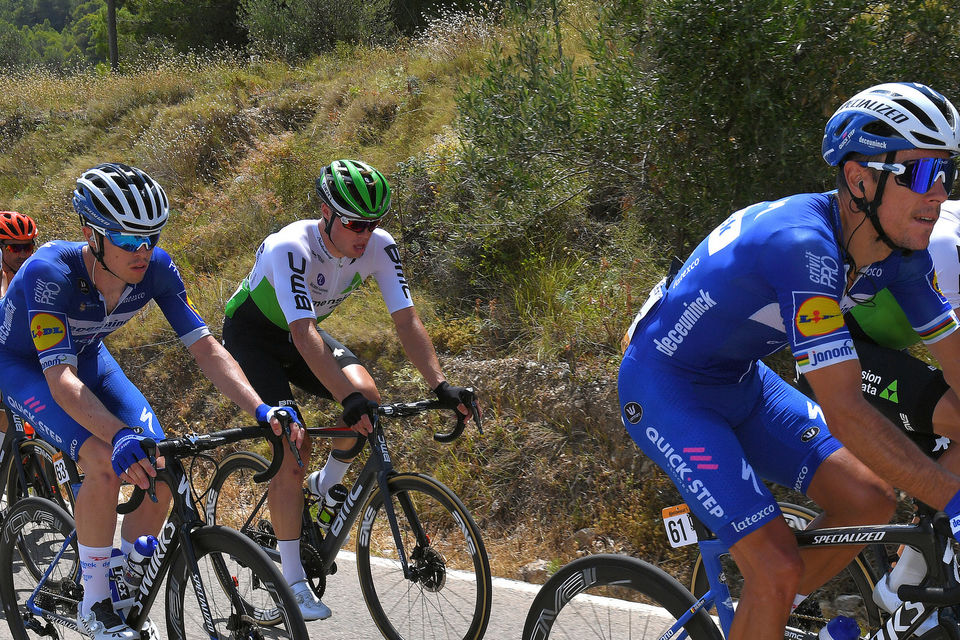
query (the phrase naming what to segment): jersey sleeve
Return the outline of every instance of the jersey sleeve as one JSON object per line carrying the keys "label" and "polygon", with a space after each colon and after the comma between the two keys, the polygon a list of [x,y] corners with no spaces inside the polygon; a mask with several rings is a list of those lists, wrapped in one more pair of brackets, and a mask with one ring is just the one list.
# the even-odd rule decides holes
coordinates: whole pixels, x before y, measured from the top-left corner
{"label": "jersey sleeve", "polygon": [[376,280],[389,313],[413,306],[413,303],[408,283],[404,275],[398,247],[390,234],[381,230],[377,230],[378,238],[376,264],[373,274]]}
{"label": "jersey sleeve", "polygon": [[938,278],[930,254],[919,250],[903,260],[897,279],[888,286],[912,326],[925,344],[932,344],[952,333],[958,328],[957,318],[953,309],[938,287]]}
{"label": "jersey sleeve", "polygon": [[27,262],[21,270],[23,274],[27,317],[30,335],[41,365],[44,370],[55,365],[66,364],[76,367],[78,362],[77,351],[69,326],[68,314],[71,292],[70,280],[56,265],[46,261],[34,259]]}
{"label": "jersey sleeve", "polygon": [[189,347],[201,338],[212,334],[186,293],[185,286],[179,271],[167,253],[161,249],[157,249],[154,253],[151,269],[155,269],[155,288],[153,297],[166,318],[185,346]]}
{"label": "jersey sleeve", "polygon": [[775,290],[788,341],[800,373],[804,373],[857,358],[852,339],[844,322],[840,304],[845,277],[836,242],[821,230],[802,226],[787,227],[771,235],[765,244],[760,261],[761,272],[767,274]]}
{"label": "jersey sleeve", "polygon": [[952,219],[941,214],[942,218],[938,222],[932,235],[928,250],[932,258],[937,274],[937,281],[940,291],[953,309],[960,307],[960,228],[954,223]]}

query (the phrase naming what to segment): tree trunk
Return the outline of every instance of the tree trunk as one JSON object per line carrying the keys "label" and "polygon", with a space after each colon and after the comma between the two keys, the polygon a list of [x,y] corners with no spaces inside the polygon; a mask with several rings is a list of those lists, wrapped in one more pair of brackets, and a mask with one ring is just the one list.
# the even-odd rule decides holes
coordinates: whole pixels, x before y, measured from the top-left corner
{"label": "tree trunk", "polygon": [[116,10],[116,0],[106,0],[107,8],[107,24],[109,52],[111,69],[114,71],[118,71],[118,44],[117,33]]}

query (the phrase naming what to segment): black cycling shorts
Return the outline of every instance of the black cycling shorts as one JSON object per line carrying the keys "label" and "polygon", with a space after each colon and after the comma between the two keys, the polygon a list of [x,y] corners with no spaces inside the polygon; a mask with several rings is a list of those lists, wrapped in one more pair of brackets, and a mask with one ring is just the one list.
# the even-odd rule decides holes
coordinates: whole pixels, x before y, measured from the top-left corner
{"label": "black cycling shorts", "polygon": [[[902,428],[921,449],[932,454],[937,448],[937,435],[933,433],[932,418],[935,407],[940,399],[949,389],[941,370],[925,363],[906,352],[882,347],[867,341],[853,340],[862,370],[862,388],[864,397],[878,410],[893,423]],[[812,391],[804,377],[800,376],[798,387],[808,396],[813,397]],[[937,456],[944,450],[941,446]]]}
{"label": "black cycling shorts", "polygon": [[[293,406],[299,410],[293,398],[291,383],[313,395],[332,400],[332,395],[316,377],[293,343],[290,332],[280,329],[265,319],[249,298],[236,311],[233,317],[225,317],[223,328],[223,345],[237,361],[255,390],[264,402],[272,406]],[[321,337],[334,356],[341,369],[353,364],[361,364],[359,359],[349,349],[322,330],[318,329]]]}

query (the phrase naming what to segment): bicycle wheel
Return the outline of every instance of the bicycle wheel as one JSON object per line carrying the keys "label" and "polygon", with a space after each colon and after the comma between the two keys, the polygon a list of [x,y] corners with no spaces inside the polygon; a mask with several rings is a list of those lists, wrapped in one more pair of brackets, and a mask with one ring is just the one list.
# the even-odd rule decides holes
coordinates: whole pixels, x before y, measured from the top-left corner
{"label": "bicycle wheel", "polygon": [[273,530],[269,508],[266,499],[267,483],[255,483],[252,476],[267,469],[269,465],[265,458],[253,452],[241,451],[227,456],[218,466],[207,495],[205,506],[205,514],[208,523],[221,525],[237,530],[262,547],[269,549],[277,549],[277,540]]}
{"label": "bicycle wheel", "polygon": [[[306,627],[292,594],[276,565],[250,540],[234,530],[219,526],[209,525],[191,531],[190,536],[198,567],[198,575],[206,595],[208,610],[201,607],[195,591],[194,577],[182,547],[171,568],[166,585],[166,616],[168,637],[179,640],[212,638],[205,628],[205,621],[211,622],[216,629],[216,638],[290,638],[295,640],[308,638]],[[257,611],[272,611],[270,623],[257,619]]]}
{"label": "bicycle wheel", "polygon": [[389,477],[388,484],[411,574],[409,579],[404,577],[392,533],[385,512],[382,492],[377,487],[364,506],[358,527],[356,554],[360,586],[371,615],[384,637],[390,639],[438,638],[480,640],[489,621],[491,602],[491,577],[488,558],[478,528],[462,503],[447,487],[431,477],[418,474],[399,474]]}
{"label": "bicycle wheel", "polygon": [[[54,502],[36,497],[27,497],[17,502],[7,514],[0,539],[0,598],[12,638],[19,640],[49,636],[56,638],[66,637],[66,627],[55,627],[47,619],[36,616],[27,610],[26,601],[38,584],[42,572],[38,573],[38,568],[45,572],[75,528],[72,517]],[[35,603],[43,609],[63,619],[60,621],[75,625],[77,606],[82,597],[82,590],[79,585],[79,558],[75,537],[38,594]]]}
{"label": "bicycle wheel", "polygon": [[[564,639],[569,638],[630,639],[674,637],[680,630],[667,634],[670,628],[683,613],[687,612],[696,600],[676,579],[658,568],[632,557],[612,554],[601,554],[580,558],[564,566],[545,583],[535,598],[526,618],[522,640]],[[705,611],[701,609],[683,628],[692,640],[723,640],[720,630]]]}
{"label": "bicycle wheel", "polygon": [[[876,581],[875,574],[866,558],[867,551],[860,553],[846,569],[809,595],[794,612],[788,620],[788,627],[816,633],[834,616],[843,615],[856,619],[862,630],[875,632],[881,624],[881,613],[872,598],[872,591]],[[818,513],[803,506],[786,503],[778,503],[792,529],[804,529]],[[733,559],[728,555],[722,558],[723,571],[734,602],[739,600],[743,579]],[[694,564],[691,581],[693,595],[698,598],[708,591],[709,584],[699,553]]]}
{"label": "bicycle wheel", "polygon": [[55,502],[71,515],[73,513],[74,501],[73,492],[58,483],[53,461],[58,450],[44,440],[33,438],[21,440],[18,446],[19,454],[27,484],[27,488],[21,487],[21,479],[15,464],[9,465],[5,494],[8,506],[25,496],[36,496],[46,498]]}

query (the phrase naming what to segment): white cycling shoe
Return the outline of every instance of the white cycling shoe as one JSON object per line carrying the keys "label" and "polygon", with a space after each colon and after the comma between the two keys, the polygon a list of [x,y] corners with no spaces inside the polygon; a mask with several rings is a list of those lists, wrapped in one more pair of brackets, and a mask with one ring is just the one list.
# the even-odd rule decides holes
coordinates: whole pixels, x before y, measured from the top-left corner
{"label": "white cycling shoe", "polygon": [[95,640],[140,640],[140,634],[127,625],[119,615],[115,612],[110,597],[92,605],[90,612],[85,617],[78,614],[77,621],[78,630],[83,634]]}
{"label": "white cycling shoe", "polygon": [[[886,574],[876,585],[873,591],[873,599],[877,606],[889,613],[892,613],[900,607],[902,601],[899,597],[890,587],[888,582],[889,574]],[[913,636],[919,637],[932,630],[938,626],[938,612],[934,611],[920,626]]]}
{"label": "white cycling shoe", "polygon": [[317,599],[306,580],[302,580],[291,585],[291,589],[305,621],[323,620],[329,618],[332,614],[331,609]]}

